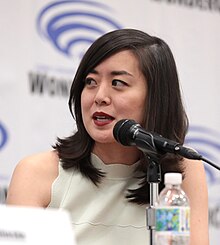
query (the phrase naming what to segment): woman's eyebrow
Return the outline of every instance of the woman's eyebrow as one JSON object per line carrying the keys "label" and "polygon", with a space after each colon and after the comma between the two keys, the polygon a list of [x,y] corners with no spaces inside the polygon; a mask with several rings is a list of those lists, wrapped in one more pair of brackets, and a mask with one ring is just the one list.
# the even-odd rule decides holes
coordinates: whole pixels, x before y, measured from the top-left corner
{"label": "woman's eyebrow", "polygon": [[94,69],[92,70],[87,74],[99,74],[97,73],[99,72]]}
{"label": "woman's eyebrow", "polygon": [[[114,76],[120,75],[124,75],[133,76],[132,74],[124,70],[114,70],[116,71],[111,71],[110,74]],[[100,73],[96,70],[94,69],[90,71],[89,74],[98,74]]]}
{"label": "woman's eyebrow", "polygon": [[134,76],[132,74],[124,70],[120,70],[116,71],[113,71],[112,70],[111,75],[123,75]]}

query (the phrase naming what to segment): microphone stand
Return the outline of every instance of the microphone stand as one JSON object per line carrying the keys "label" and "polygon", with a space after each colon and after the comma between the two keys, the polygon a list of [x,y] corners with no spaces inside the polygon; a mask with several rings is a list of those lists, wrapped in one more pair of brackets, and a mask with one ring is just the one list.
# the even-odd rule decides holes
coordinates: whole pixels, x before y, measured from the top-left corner
{"label": "microphone stand", "polygon": [[115,139],[123,145],[128,146],[135,146],[143,152],[145,156],[149,161],[147,176],[147,181],[150,186],[150,204],[146,211],[147,217],[147,226],[150,231],[150,245],[155,245],[155,230],[156,226],[155,205],[157,201],[159,193],[159,189],[158,187],[161,180],[161,171],[158,156],[157,154],[166,153],[172,153],[177,154],[188,159],[198,160],[202,160],[208,163],[220,171],[220,167],[216,165],[201,155],[193,149],[185,147],[178,143],[168,139],[164,138],[160,135],[150,133],[146,131],[138,124],[134,120],[124,119],[117,122],[114,128],[113,133]]}
{"label": "microphone stand", "polygon": [[[155,240],[156,219],[156,216],[155,205],[158,199],[159,191],[159,184],[161,181],[161,166],[160,166],[158,157],[154,156],[149,156],[149,152],[147,154],[145,150],[145,156],[148,160],[149,162],[147,174],[147,182],[149,183],[150,191],[150,198],[149,207],[146,208],[146,219],[147,227],[150,232],[150,238],[149,236],[150,243],[148,244],[152,245],[156,245]],[[197,160],[202,160],[209,164],[213,167],[219,170],[220,170],[220,167],[214,164],[214,163],[207,159],[201,156],[201,158]]]}
{"label": "microphone stand", "polygon": [[150,189],[150,202],[149,206],[146,210],[146,214],[147,220],[146,219],[147,224],[147,228],[150,230],[150,245],[155,245],[155,227],[156,223],[155,210],[155,205],[158,198],[159,192],[159,184],[161,181],[161,169],[160,165],[157,160],[150,158],[152,157],[147,156],[147,157],[149,161],[147,176],[147,182],[149,183]]}

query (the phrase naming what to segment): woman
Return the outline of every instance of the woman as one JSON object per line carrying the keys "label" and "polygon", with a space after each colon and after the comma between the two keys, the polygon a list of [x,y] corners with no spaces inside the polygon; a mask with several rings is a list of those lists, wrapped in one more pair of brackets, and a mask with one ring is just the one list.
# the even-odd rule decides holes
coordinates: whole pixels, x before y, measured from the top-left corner
{"label": "woman", "polygon": [[[81,62],[77,71],[71,88],[69,102],[70,111],[75,118],[78,130],[74,135],[64,139],[59,139],[55,145],[54,150],[25,158],[17,166],[14,172],[9,189],[7,203],[10,204],[60,208],[66,209],[70,211],[78,244],[148,244],[149,240],[145,219],[146,217],[145,210],[149,202],[149,192],[146,177],[148,162],[144,154],[135,147],[124,146],[116,142],[113,135],[113,130],[115,123],[122,119],[133,119],[148,131],[156,132],[167,138],[183,143],[188,126],[187,118],[182,104],[176,67],[173,56],[167,44],[162,40],[138,30],[128,29],[123,29],[108,33],[101,37],[88,49]],[[207,189],[204,168],[201,162],[184,159],[172,154],[158,154],[163,176],[165,172],[182,172],[184,177],[183,186],[190,200],[191,212],[191,245],[208,245],[208,212]],[[163,186],[163,180],[160,185],[160,191]]]}

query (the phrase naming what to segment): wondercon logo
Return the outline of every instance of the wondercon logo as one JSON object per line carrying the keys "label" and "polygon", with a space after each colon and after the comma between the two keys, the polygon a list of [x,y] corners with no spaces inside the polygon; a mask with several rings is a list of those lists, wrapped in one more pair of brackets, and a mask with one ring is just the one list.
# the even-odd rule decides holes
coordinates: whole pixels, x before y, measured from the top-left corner
{"label": "wondercon logo", "polygon": [[41,37],[48,41],[60,52],[68,57],[72,57],[77,54],[80,58],[92,43],[100,36],[109,31],[122,28],[121,27],[114,18],[115,13],[110,7],[104,4],[96,2],[83,0],[78,0],[72,1],[63,1],[53,2],[48,5],[41,10],[37,18],[37,29]]}
{"label": "wondercon logo", "polygon": [[[190,126],[188,135],[187,136],[185,142],[186,144],[195,149],[205,158],[209,160],[215,164],[220,166],[220,140],[219,142],[220,137],[220,133],[214,130],[209,129],[209,128],[197,126]],[[209,184],[214,185],[216,184],[220,184],[220,175],[218,170],[207,163],[204,164],[205,167],[207,179]]]}
{"label": "wondercon logo", "polygon": [[5,145],[7,141],[8,137],[8,135],[6,129],[0,121],[0,152],[1,150]]}

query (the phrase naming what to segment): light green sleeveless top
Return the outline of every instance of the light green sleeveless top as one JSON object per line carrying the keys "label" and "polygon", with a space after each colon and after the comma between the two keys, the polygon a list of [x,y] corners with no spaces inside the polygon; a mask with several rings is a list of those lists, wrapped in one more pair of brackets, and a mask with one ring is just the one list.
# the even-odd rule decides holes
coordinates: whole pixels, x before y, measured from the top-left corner
{"label": "light green sleeveless top", "polygon": [[74,232],[76,237],[77,245],[115,245],[119,244],[134,245],[149,245],[149,234],[146,225],[146,205],[140,205],[129,203],[125,196],[129,188],[137,188],[139,180],[133,177],[134,175],[134,170],[138,163],[129,166],[121,164],[115,164],[105,165],[96,155],[92,154],[91,157],[91,161],[96,168],[100,169],[106,173],[106,175],[98,186],[95,186],[91,181],[84,177],[79,172],[72,169],[65,170],[59,165],[59,175],[52,185],[52,190],[51,201],[48,207],[53,208],[58,208],[68,210],[71,216],[72,223]]}

